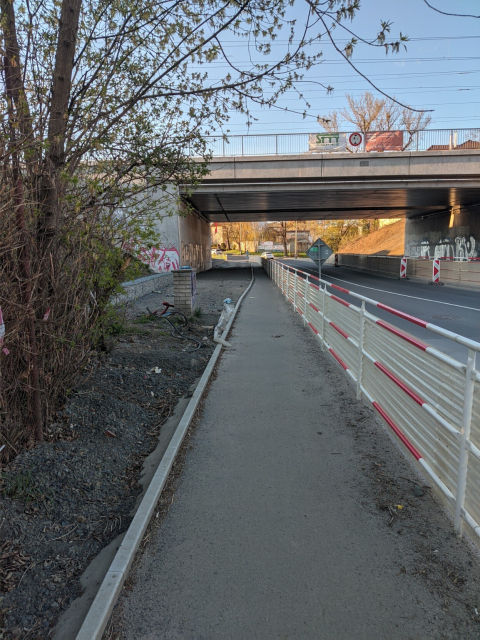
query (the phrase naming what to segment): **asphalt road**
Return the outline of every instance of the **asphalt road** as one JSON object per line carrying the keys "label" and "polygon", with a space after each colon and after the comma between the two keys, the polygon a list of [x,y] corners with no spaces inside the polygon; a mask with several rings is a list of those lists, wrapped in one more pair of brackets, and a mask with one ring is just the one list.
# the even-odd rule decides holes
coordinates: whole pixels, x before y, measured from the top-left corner
{"label": "asphalt road", "polygon": [[[448,597],[451,571],[477,571],[478,564],[465,545],[459,543],[441,509],[428,493],[417,499],[411,488],[419,481],[369,409],[355,398],[354,389],[336,362],[325,352],[260,268],[256,268],[256,281],[241,307],[230,338],[233,347],[224,351],[192,438],[187,442],[183,472],[177,483],[168,513],[148,546],[121,601],[121,633],[124,640],[270,640],[297,639],[328,640],[431,640],[479,637],[461,600],[469,597],[462,590],[459,601]],[[385,509],[383,501],[404,506],[395,519]]]}
{"label": "asphalt road", "polygon": [[[480,342],[480,292],[460,289],[444,286],[435,286],[410,280],[398,280],[360,272],[352,269],[324,265],[321,276],[328,281],[373,299],[451,331]],[[406,331],[461,362],[466,362],[467,350],[460,345],[389,313],[369,305],[367,309],[380,318]],[[310,259],[279,259],[280,262],[318,276],[318,268]],[[335,295],[359,305],[360,301],[335,290]]]}

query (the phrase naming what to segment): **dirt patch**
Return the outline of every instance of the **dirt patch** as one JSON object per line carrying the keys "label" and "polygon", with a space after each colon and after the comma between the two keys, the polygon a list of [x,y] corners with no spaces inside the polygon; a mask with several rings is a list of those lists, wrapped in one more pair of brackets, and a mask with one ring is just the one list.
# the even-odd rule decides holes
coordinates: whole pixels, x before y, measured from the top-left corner
{"label": "dirt patch", "polygon": [[141,491],[138,481],[143,460],[155,449],[162,426],[181,398],[187,395],[203,371],[214,348],[211,338],[225,298],[230,297],[237,301],[250,280],[249,270],[199,273],[197,293],[200,311],[191,321],[189,335],[196,337],[203,345],[196,351],[170,335],[170,328],[162,322],[148,323],[143,317],[147,306],[153,311],[165,300],[173,303],[173,286],[169,278],[162,282],[161,293],[152,293],[128,308],[126,327],[109,353],[102,354],[93,362],[48,431],[46,442],[34,449],[22,452],[2,471],[0,489],[2,500],[0,507],[0,633],[3,638],[49,638],[60,613],[81,593],[79,577],[93,558],[117,536],[128,528],[135,503]]}
{"label": "dirt patch", "polygon": [[354,401],[357,410],[355,419],[346,419],[345,426],[354,438],[356,448],[363,460],[355,487],[361,489],[363,495],[362,508],[376,518],[381,518],[393,537],[401,537],[403,553],[400,557],[392,558],[392,562],[397,566],[399,575],[411,575],[425,582],[430,590],[439,596],[453,629],[446,629],[441,638],[480,638],[480,590],[479,555],[471,542],[457,537],[441,506],[430,488],[421,477],[417,475],[395,442],[380,424],[375,414],[361,403]]}
{"label": "dirt patch", "polygon": [[404,256],[405,226],[405,221],[403,220],[385,226],[367,236],[360,238],[343,246],[338,250],[342,253],[347,253],[367,255],[379,255]]}

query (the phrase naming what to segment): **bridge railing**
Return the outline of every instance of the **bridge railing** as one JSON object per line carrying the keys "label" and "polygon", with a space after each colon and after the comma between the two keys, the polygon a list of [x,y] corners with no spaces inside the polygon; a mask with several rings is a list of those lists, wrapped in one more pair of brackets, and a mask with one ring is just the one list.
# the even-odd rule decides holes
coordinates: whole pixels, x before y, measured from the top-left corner
{"label": "bridge railing", "polygon": [[[358,399],[367,400],[396,435],[438,489],[452,513],[456,532],[460,534],[465,523],[475,543],[480,546],[480,374],[476,365],[476,357],[480,350],[480,343],[364,296],[274,260],[263,260],[264,269],[320,341],[322,350],[328,350],[355,384]],[[382,320],[368,309],[367,305],[421,327],[435,336],[442,336],[468,349],[467,365],[463,364],[394,325]]]}
{"label": "bridge railing", "polygon": [[[292,133],[216,136],[207,137],[207,147],[214,157],[252,156],[265,155],[292,155],[308,153],[340,153],[427,151],[438,151],[480,149],[480,128],[469,129],[429,129],[422,131],[397,130],[393,131],[371,131],[364,134],[360,134],[360,138],[352,138],[352,132],[345,132],[330,134],[324,132],[308,133]],[[356,147],[353,143],[360,142]]]}

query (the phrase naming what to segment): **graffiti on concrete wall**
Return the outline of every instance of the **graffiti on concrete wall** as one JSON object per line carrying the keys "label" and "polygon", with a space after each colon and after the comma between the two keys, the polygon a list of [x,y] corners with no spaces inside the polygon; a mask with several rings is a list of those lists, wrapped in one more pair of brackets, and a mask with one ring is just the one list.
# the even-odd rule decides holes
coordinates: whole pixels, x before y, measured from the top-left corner
{"label": "graffiti on concrete wall", "polygon": [[169,245],[166,247],[158,248],[154,247],[148,248],[141,247],[138,251],[138,257],[142,262],[146,264],[154,271],[158,273],[168,272],[180,268],[180,259],[178,251],[174,245]]}
{"label": "graffiti on concrete wall", "polygon": [[454,238],[445,238],[436,243],[431,243],[426,239],[419,241],[410,241],[408,244],[408,255],[415,257],[443,259],[461,258],[465,259],[478,257],[477,244],[474,235],[467,236],[457,236]]}
{"label": "graffiti on concrete wall", "polygon": [[203,245],[199,244],[188,243],[182,243],[182,256],[183,264],[187,265],[193,268],[196,268],[200,270],[205,270],[206,254],[206,249]]}

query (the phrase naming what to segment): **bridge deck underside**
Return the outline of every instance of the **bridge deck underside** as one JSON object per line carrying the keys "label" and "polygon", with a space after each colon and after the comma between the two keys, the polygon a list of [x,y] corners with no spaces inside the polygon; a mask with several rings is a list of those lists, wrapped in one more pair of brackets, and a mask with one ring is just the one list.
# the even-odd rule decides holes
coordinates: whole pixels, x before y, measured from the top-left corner
{"label": "bridge deck underside", "polygon": [[404,184],[396,186],[381,184],[375,186],[360,184],[345,185],[305,183],[275,184],[241,184],[236,185],[214,184],[202,184],[191,196],[184,196],[209,222],[225,222],[338,219],[423,217],[450,210],[454,207],[467,207],[480,202],[480,186],[440,186],[433,180],[431,184],[413,185]]}

